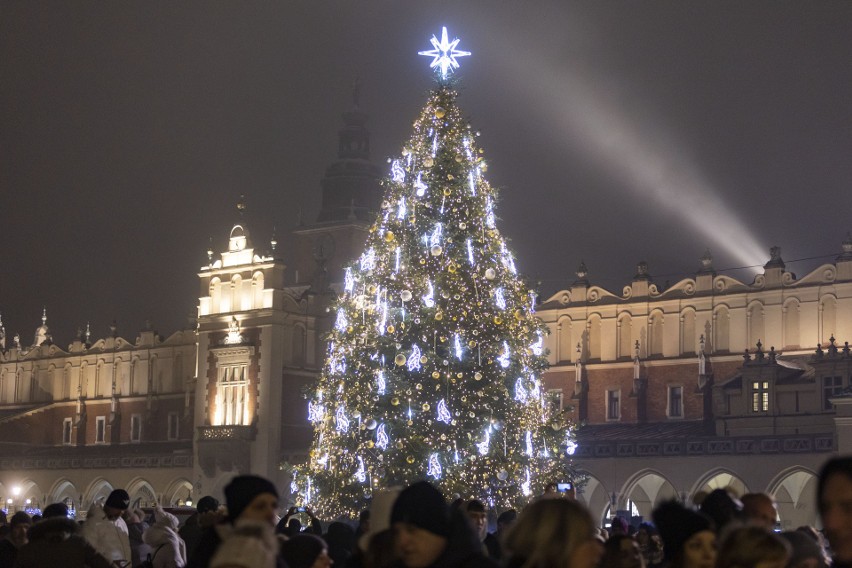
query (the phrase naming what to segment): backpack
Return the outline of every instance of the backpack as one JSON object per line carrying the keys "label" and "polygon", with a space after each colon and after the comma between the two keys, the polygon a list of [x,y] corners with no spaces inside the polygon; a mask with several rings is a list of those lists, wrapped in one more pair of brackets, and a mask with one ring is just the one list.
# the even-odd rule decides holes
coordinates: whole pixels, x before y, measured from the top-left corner
{"label": "backpack", "polygon": [[154,554],[148,553],[146,560],[139,565],[138,568],[154,568],[153,560],[156,556],[156,555],[163,546],[165,546],[165,543],[159,546],[154,552]]}

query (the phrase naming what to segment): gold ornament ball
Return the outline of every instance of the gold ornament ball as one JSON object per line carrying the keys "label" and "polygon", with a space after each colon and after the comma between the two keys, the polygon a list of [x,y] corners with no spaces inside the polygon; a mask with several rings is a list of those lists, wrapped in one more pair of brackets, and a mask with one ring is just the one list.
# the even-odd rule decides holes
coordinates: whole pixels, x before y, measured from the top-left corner
{"label": "gold ornament ball", "polygon": [[398,440],[395,445],[397,449],[403,449],[404,445],[402,441],[400,440]]}
{"label": "gold ornament ball", "polygon": [[393,325],[389,325],[387,328],[388,333],[392,333],[396,330],[395,329]]}
{"label": "gold ornament ball", "polygon": [[409,426],[413,426],[413,422],[412,420],[408,420],[406,424]]}
{"label": "gold ornament ball", "polygon": [[375,284],[370,284],[367,289],[370,294],[371,294],[375,293],[376,289],[376,288]]}
{"label": "gold ornament ball", "polygon": [[448,174],[447,177],[448,180],[450,181],[454,180],[454,176],[452,174]]}
{"label": "gold ornament ball", "polygon": [[443,190],[443,195],[446,196],[450,196],[451,194],[451,190],[449,187],[445,187]]}
{"label": "gold ornament ball", "polygon": [[443,316],[442,312],[437,312],[435,315],[435,319],[440,322],[443,318]]}
{"label": "gold ornament ball", "polygon": [[417,383],[415,386],[415,389],[418,390],[422,390],[422,385],[421,383]]}
{"label": "gold ornament ball", "polygon": [[352,333],[354,328],[352,326],[348,326],[346,330],[348,334],[349,333]]}
{"label": "gold ornament ball", "polygon": [[439,341],[442,342],[442,343],[447,341],[447,337],[445,336],[439,336]]}
{"label": "gold ornament ball", "polygon": [[395,236],[393,232],[391,231],[387,231],[384,237],[386,242],[391,242],[394,240]]}
{"label": "gold ornament ball", "polygon": [[423,364],[427,363],[428,360],[426,356],[424,355],[425,356],[421,356],[420,360],[421,364]]}
{"label": "gold ornament ball", "polygon": [[415,460],[416,459],[412,456],[410,455],[406,457],[406,460],[408,464],[413,464]]}
{"label": "gold ornament ball", "polygon": [[516,309],[514,312],[514,316],[516,320],[521,321],[523,318],[523,311],[520,309]]}
{"label": "gold ornament ball", "polygon": [[426,260],[422,258],[419,261],[419,262],[421,265],[425,265],[426,264]]}
{"label": "gold ornament ball", "polygon": [[461,163],[463,159],[461,155],[456,155],[455,160],[457,163]]}
{"label": "gold ornament ball", "polygon": [[492,280],[496,277],[496,273],[494,269],[492,268],[488,268],[485,272],[485,276],[487,280]]}
{"label": "gold ornament ball", "polygon": [[391,404],[394,406],[398,406],[400,403],[400,399],[397,397],[393,397],[391,400]]}
{"label": "gold ornament ball", "polygon": [[369,449],[373,448],[374,447],[374,443],[372,440],[368,440],[365,444],[365,446]]}
{"label": "gold ornament ball", "polygon": [[428,168],[433,166],[434,162],[432,158],[427,156],[423,161],[424,166]]}
{"label": "gold ornament ball", "polygon": [[440,107],[436,107],[435,111],[435,116],[440,119],[443,118],[446,114],[446,110],[442,107],[438,106]]}
{"label": "gold ornament ball", "polygon": [[467,227],[466,223],[462,222],[459,224],[459,228],[462,230],[465,230]]}
{"label": "gold ornament ball", "polygon": [[474,348],[476,345],[477,344],[476,341],[472,340],[470,340],[468,344],[470,348]]}
{"label": "gold ornament ball", "polygon": [[422,409],[424,412],[428,412],[430,409],[431,408],[429,403],[423,403],[422,408]]}
{"label": "gold ornament ball", "polygon": [[457,266],[455,263],[451,263],[448,267],[448,271],[451,273],[455,273],[457,270]]}
{"label": "gold ornament ball", "polygon": [[406,358],[404,354],[400,353],[401,354],[397,354],[394,360],[394,361],[397,366],[401,366],[405,364],[406,360]]}
{"label": "gold ornament ball", "polygon": [[434,371],[431,376],[432,376],[432,378],[437,380],[440,379],[440,374],[438,371]]}
{"label": "gold ornament ball", "polygon": [[463,378],[463,374],[462,372],[458,372],[456,376],[460,379]]}
{"label": "gold ornament ball", "polygon": [[443,250],[441,246],[439,245],[435,245],[430,248],[430,253],[434,256],[439,256],[441,255]]}
{"label": "gold ornament ball", "polygon": [[410,290],[403,290],[400,295],[401,300],[404,302],[410,301],[412,298],[412,294]]}
{"label": "gold ornament ball", "polygon": [[474,375],[474,379],[479,382],[482,378],[482,373],[477,371]]}
{"label": "gold ornament ball", "polygon": [[495,315],[493,319],[493,322],[497,325],[498,325],[502,324],[502,320],[503,321],[501,317],[497,315]]}

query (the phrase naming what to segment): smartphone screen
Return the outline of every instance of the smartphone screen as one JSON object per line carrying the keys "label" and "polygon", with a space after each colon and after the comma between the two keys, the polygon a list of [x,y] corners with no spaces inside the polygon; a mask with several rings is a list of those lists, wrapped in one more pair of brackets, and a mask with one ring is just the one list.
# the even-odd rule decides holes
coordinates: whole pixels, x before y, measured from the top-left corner
{"label": "smartphone screen", "polygon": [[562,493],[571,491],[572,487],[572,483],[568,482],[564,483],[558,483],[557,486],[557,490]]}

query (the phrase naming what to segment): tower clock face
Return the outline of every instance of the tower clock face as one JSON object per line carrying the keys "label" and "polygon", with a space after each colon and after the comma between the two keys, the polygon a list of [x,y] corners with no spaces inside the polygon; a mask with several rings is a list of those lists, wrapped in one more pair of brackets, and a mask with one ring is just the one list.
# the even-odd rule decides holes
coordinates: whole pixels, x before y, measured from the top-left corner
{"label": "tower clock face", "polygon": [[335,250],[335,245],[334,238],[329,234],[325,234],[316,239],[314,247],[314,257],[318,260],[323,260],[327,261],[333,257]]}

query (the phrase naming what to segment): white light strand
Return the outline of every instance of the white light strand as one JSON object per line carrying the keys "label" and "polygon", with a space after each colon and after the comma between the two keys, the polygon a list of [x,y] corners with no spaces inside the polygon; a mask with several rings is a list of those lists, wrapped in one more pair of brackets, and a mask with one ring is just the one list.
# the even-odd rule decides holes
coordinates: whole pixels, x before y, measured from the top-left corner
{"label": "white light strand", "polygon": [[504,347],[503,351],[499,357],[497,357],[497,361],[500,363],[501,367],[506,368],[510,365],[510,350],[507,342],[504,340]]}
{"label": "white light strand", "polygon": [[532,440],[532,435],[530,431],[527,431],[525,438],[526,448],[526,452],[527,456],[532,457],[534,452]]}
{"label": "white light strand", "polygon": [[336,412],[335,418],[336,426],[337,431],[343,433],[347,433],[349,428],[349,419],[345,414],[345,410],[343,406],[339,406]]}
{"label": "white light strand", "polygon": [[475,264],[474,255],[471,239],[469,237],[467,240],[467,247],[469,263],[473,266]]}
{"label": "white light strand", "polygon": [[290,488],[291,494],[298,494],[299,490],[299,486],[296,482],[295,476],[292,482],[291,480]]}
{"label": "white light strand", "polygon": [[362,271],[366,271],[371,270],[375,267],[375,251],[372,247],[363,254],[360,261],[361,269]]}
{"label": "white light strand", "polygon": [[454,340],[455,354],[457,359],[461,360],[462,358],[463,351],[459,334],[456,332]]}
{"label": "white light strand", "polygon": [[571,432],[569,429],[566,435],[566,451],[567,455],[572,456],[574,455],[579,445],[571,438]]}
{"label": "white light strand", "polygon": [[430,476],[436,479],[440,479],[442,476],[442,468],[438,458],[438,453],[432,453],[429,459],[427,471],[427,476]]}
{"label": "white light strand", "polygon": [[515,394],[514,399],[519,402],[526,403],[528,399],[528,395],[523,383],[523,378],[519,377],[516,381],[515,388]]}
{"label": "white light strand", "polygon": [[394,182],[402,184],[405,180],[405,173],[403,168],[398,159],[392,162],[391,174],[392,172],[392,179]]}
{"label": "white light strand", "polygon": [[426,307],[430,308],[435,305],[434,298],[434,290],[431,281],[427,282],[428,290],[427,294],[422,297],[422,299]]}
{"label": "white light strand", "polygon": [[452,420],[452,416],[446,404],[445,399],[441,399],[438,405],[437,410],[437,420],[445,423],[449,425]]}
{"label": "white light strand", "polygon": [[311,401],[309,401],[308,406],[308,420],[313,423],[317,423],[322,422],[325,412],[325,407],[320,404],[315,404]]}
{"label": "white light strand", "polygon": [[543,355],[543,338],[541,334],[538,335],[538,340],[531,345],[531,349],[534,355],[539,356]]}
{"label": "white light strand", "polygon": [[381,303],[381,318],[379,321],[378,327],[379,335],[384,335],[386,328],[388,309],[387,301],[386,300]]}
{"label": "white light strand", "polygon": [[354,279],[352,275],[351,268],[347,267],[345,271],[344,280],[344,288],[345,292],[349,293],[353,292],[354,288]]}
{"label": "white light strand", "polygon": [[467,158],[472,161],[473,159],[473,155],[470,144],[470,139],[466,137],[463,140],[463,144]]}
{"label": "white light strand", "polygon": [[435,157],[437,153],[438,143],[438,136],[437,131],[434,135],[432,145],[432,154],[431,154],[433,158]]}
{"label": "white light strand", "polygon": [[404,220],[406,216],[407,210],[404,195],[400,200],[398,208],[397,219],[400,220]]}
{"label": "white light strand", "polygon": [[440,245],[440,241],[442,233],[442,224],[437,222],[435,228],[430,238],[429,245],[433,247],[435,246]]}
{"label": "white light strand", "polygon": [[417,177],[413,185],[415,189],[416,195],[419,197],[423,197],[428,186],[421,180],[422,172],[418,172]]}
{"label": "white light strand", "polygon": [[386,426],[383,422],[377,429],[376,442],[375,446],[383,450],[387,449],[389,442],[389,437],[386,431]]}
{"label": "white light strand", "polygon": [[362,457],[358,455],[358,460],[359,464],[358,468],[355,473],[355,477],[358,482],[364,483],[367,477],[366,474],[365,465]]}
{"label": "white light strand", "polygon": [[494,214],[493,209],[493,202],[489,196],[486,201],[486,226],[491,229],[495,228],[496,223]]}
{"label": "white light strand", "polygon": [[495,291],[495,303],[498,308],[502,310],[506,310],[506,303],[504,295],[502,288],[497,288]]}
{"label": "white light strand", "polygon": [[475,196],[476,194],[476,189],[474,176],[474,172],[470,170],[469,175],[469,187],[471,194],[471,195]]}
{"label": "white light strand", "polygon": [[486,429],[485,436],[482,442],[477,443],[476,445],[480,455],[487,455],[488,453],[490,441],[490,428]]}
{"label": "white light strand", "polygon": [[344,309],[339,307],[337,314],[336,322],[334,327],[340,332],[344,332],[348,325],[348,320]]}
{"label": "white light strand", "polygon": [[412,349],[412,352],[407,361],[407,368],[409,372],[412,372],[421,369],[421,352],[418,346],[415,344]]}
{"label": "white light strand", "polygon": [[527,496],[531,495],[532,491],[531,490],[531,482],[529,469],[527,466],[526,470],[525,481],[521,484],[521,488],[524,495]]}
{"label": "white light strand", "polygon": [[541,390],[539,381],[531,378],[533,385],[532,390],[531,388],[529,392],[531,400],[540,400],[541,394]]}
{"label": "white light strand", "polygon": [[383,370],[380,370],[377,375],[377,395],[384,395],[386,391],[386,381]]}
{"label": "white light strand", "polygon": [[401,248],[397,247],[395,251],[395,267],[394,272],[398,274],[400,267],[400,260]]}
{"label": "white light strand", "polygon": [[530,313],[535,313],[536,301],[536,295],[535,291],[531,291],[529,292],[530,298]]}

